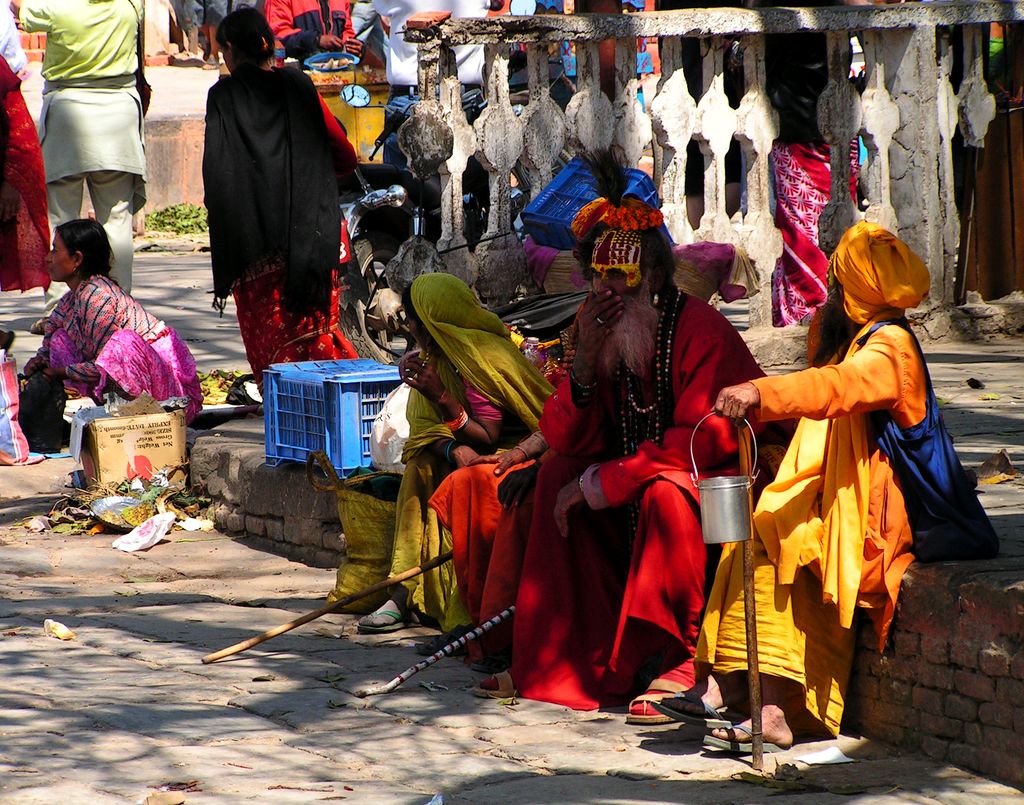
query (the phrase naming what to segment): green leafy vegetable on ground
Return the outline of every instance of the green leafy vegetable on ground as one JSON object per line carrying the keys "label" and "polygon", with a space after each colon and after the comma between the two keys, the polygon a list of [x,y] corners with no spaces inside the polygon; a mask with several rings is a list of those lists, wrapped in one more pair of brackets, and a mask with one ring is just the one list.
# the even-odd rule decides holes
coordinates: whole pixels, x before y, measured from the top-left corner
{"label": "green leafy vegetable on ground", "polygon": [[208,231],[207,213],[204,207],[187,203],[182,203],[169,206],[146,215],[145,224],[147,230],[162,232],[170,232],[182,235],[204,233]]}

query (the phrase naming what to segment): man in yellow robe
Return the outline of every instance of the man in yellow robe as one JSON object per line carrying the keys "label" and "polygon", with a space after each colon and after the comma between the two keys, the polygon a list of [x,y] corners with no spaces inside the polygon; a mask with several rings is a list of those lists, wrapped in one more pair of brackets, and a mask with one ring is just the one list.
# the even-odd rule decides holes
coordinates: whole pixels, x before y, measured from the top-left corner
{"label": "man in yellow robe", "polygon": [[[759,662],[763,694],[762,723],[766,749],[789,747],[798,733],[838,734],[855,645],[855,609],[867,610],[884,645],[903,573],[913,560],[912,536],[900,485],[888,457],[875,444],[869,412],[886,410],[900,428],[909,428],[925,418],[928,384],[927,373],[912,333],[896,324],[871,330],[876,323],[897,321],[926,297],[931,279],[924,264],[903,242],[877,225],[861,222],[845,233],[831,261],[829,298],[813,331],[820,341],[810,369],[782,376],[766,377],[721,390],[714,407],[719,415],[736,418],[754,414],[761,421],[800,418],[796,433],[774,481],[763,491],[755,511],[755,577]],[[741,545],[731,545],[724,551],[707,605],[696,660],[709,675],[695,688],[661,705],[688,720],[712,714],[728,703],[742,704],[747,689]],[[750,750],[750,722],[712,730],[704,744],[739,751]]]}

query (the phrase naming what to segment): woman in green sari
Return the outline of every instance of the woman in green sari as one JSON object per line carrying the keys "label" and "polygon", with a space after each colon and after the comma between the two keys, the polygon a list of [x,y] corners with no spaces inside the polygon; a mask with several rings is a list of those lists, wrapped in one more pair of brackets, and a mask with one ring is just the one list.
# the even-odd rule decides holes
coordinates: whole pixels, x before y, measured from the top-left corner
{"label": "woman in green sari", "polygon": [[[391,576],[421,564],[451,549],[451,536],[442,529],[428,501],[442,479],[452,470],[466,466],[478,457],[514,447],[522,437],[536,430],[543,405],[553,390],[541,373],[522,356],[499,318],[481,306],[466,283],[448,274],[426,274],[415,279],[403,298],[409,329],[419,348],[405,355],[399,365],[401,379],[412,388],[407,409],[411,432],[401,457],[406,466],[398,496]],[[458,596],[454,568],[449,562],[396,588],[387,602],[357,623],[360,633],[392,632],[408,626],[413,609],[436,620],[445,634],[471,621]]]}

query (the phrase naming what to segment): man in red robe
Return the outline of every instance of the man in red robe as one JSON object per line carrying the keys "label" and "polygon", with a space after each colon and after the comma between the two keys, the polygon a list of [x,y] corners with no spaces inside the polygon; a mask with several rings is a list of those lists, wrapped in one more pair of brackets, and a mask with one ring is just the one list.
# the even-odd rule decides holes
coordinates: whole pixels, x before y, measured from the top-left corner
{"label": "man in red robe", "polygon": [[486,679],[477,691],[480,695],[506,695],[517,689],[521,696],[586,709],[623,704],[647,687],[647,693],[631,701],[628,722],[665,723],[649,704],[690,686],[706,582],[719,556],[704,546],[693,469],[712,476],[737,473],[737,435],[730,421],[708,415],[720,386],[764,376],[739,334],[715,308],[679,292],[672,281],[674,266],[660,212],[632,198],[621,198],[625,180],[609,155],[597,155],[591,167],[606,195],[582,209],[574,224],[581,262],[592,277],[592,291],[578,319],[579,340],[572,371],[547,402],[539,427],[554,453],[544,462],[537,479],[533,516],[517,595],[511,672]]}

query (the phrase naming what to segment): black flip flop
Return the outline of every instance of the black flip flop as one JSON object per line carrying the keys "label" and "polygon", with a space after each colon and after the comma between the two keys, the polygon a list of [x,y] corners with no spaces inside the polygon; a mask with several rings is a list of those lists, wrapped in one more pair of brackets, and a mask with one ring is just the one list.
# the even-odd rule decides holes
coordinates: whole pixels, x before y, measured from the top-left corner
{"label": "black flip flop", "polygon": [[10,330],[12,331],[7,331],[7,336],[1,344],[0,342],[0,351],[9,352],[14,343],[16,334],[14,330]]}
{"label": "black flip flop", "polygon": [[[675,721],[704,727],[708,729],[723,728],[728,728],[732,726],[732,722],[722,719],[727,707],[717,709],[708,704],[698,695],[690,691],[685,691],[656,702],[651,702],[652,708]],[[704,716],[683,709],[686,704],[703,708],[705,712]]]}

